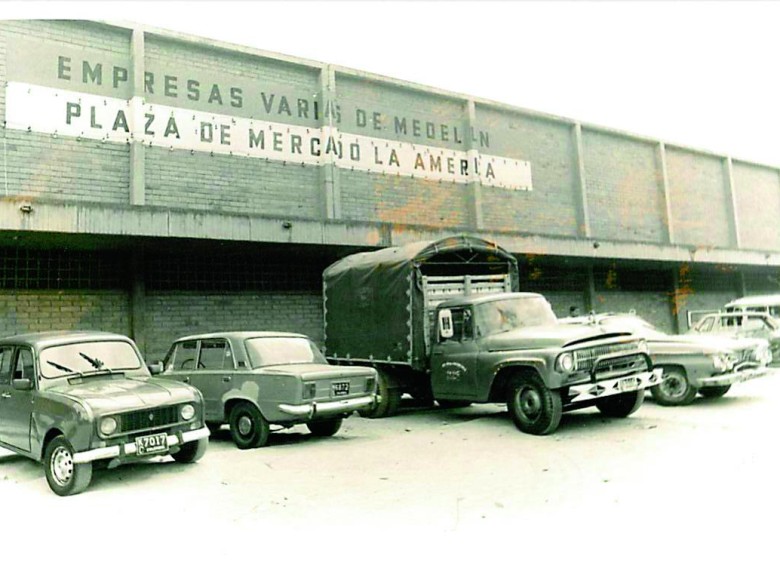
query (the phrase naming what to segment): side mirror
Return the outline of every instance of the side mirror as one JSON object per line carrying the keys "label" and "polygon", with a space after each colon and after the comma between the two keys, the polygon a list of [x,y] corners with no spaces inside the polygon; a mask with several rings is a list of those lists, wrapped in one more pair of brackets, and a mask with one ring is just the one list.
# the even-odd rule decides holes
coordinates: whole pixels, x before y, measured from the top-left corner
{"label": "side mirror", "polygon": [[33,389],[33,383],[31,379],[14,379],[12,382],[12,386],[14,390],[24,391],[28,391]]}
{"label": "side mirror", "polygon": [[448,309],[441,309],[438,314],[438,325],[440,338],[445,339],[451,339],[454,335],[454,330],[451,311]]}
{"label": "side mirror", "polygon": [[149,371],[152,375],[156,375],[160,374],[164,371],[164,367],[162,361],[158,361],[147,365]]}

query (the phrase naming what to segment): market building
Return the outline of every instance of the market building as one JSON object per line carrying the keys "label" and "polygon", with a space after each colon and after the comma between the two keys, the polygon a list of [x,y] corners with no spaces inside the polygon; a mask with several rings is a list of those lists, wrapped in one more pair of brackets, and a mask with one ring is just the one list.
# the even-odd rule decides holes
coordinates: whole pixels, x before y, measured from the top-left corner
{"label": "market building", "polygon": [[519,258],[523,290],[544,292],[560,316],[570,310],[635,311],[666,330],[686,330],[690,313],[718,308],[736,296],[780,290],[780,169],[360,71],[150,28],[85,21],[0,21],[0,115],[3,121],[0,185],[0,335],[49,329],[88,329],[120,332],[135,338],[149,359],[159,358],[173,338],[189,333],[236,329],[272,329],[304,332],[322,341],[321,270],[347,253],[466,232],[496,241]]}

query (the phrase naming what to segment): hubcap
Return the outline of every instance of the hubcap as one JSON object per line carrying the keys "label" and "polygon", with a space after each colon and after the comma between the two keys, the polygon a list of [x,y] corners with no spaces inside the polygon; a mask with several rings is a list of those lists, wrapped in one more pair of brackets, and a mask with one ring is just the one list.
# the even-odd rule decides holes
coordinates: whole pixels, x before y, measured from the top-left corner
{"label": "hubcap", "polygon": [[521,415],[530,420],[535,420],[540,414],[542,406],[541,396],[535,389],[529,388],[523,388],[518,392],[519,398],[519,406],[521,413]]}
{"label": "hubcap", "polygon": [[660,385],[662,388],[663,392],[672,397],[677,397],[682,396],[685,394],[687,387],[684,378],[677,375],[673,374],[671,375],[667,375]]}
{"label": "hubcap", "polygon": [[251,419],[247,416],[242,416],[238,422],[238,429],[240,434],[244,436],[249,435],[252,430],[252,423]]}
{"label": "hubcap", "polygon": [[68,484],[72,477],[74,469],[74,465],[72,455],[69,450],[61,446],[56,448],[51,460],[51,468],[52,476],[59,485],[64,486]]}

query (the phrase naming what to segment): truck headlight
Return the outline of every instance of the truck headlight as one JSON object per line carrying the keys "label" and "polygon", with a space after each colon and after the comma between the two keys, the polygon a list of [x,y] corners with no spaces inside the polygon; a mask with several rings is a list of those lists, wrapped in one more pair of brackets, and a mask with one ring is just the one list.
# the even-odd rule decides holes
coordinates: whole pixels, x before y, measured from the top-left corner
{"label": "truck headlight", "polygon": [[186,404],[180,407],[180,415],[183,420],[188,421],[192,419],[195,415],[195,409],[193,405],[189,404]]}
{"label": "truck headlight", "polygon": [[117,430],[118,426],[117,420],[113,417],[104,417],[100,422],[99,430],[102,435],[107,436],[111,435]]}
{"label": "truck headlight", "polygon": [[564,372],[569,373],[574,371],[575,367],[574,356],[570,353],[563,353],[558,357],[556,362],[559,372]]}

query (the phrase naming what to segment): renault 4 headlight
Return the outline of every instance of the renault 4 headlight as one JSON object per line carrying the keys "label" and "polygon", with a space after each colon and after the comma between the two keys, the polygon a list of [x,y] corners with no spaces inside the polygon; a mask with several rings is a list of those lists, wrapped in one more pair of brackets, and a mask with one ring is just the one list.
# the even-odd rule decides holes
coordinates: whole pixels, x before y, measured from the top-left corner
{"label": "renault 4 headlight", "polygon": [[113,417],[105,417],[101,419],[99,428],[101,435],[105,436],[109,436],[113,434],[117,430],[118,426],[117,420]]}
{"label": "renault 4 headlight", "polygon": [[195,409],[193,405],[189,404],[185,404],[180,407],[180,416],[184,421],[188,421],[192,419],[195,415]]}

